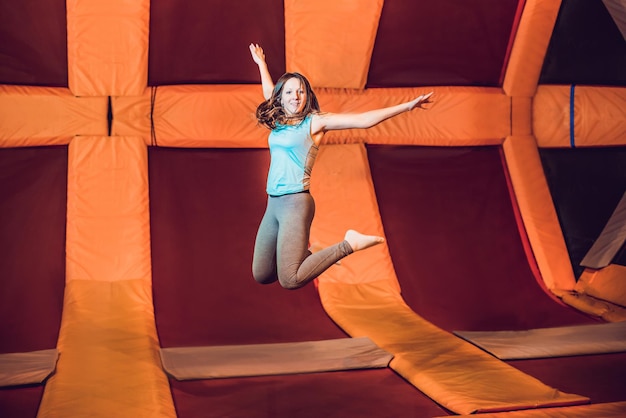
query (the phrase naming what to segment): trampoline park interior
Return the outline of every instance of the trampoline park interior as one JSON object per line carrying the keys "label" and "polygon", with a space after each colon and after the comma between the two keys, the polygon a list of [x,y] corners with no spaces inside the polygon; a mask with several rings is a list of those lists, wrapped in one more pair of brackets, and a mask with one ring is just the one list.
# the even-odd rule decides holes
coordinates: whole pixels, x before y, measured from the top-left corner
{"label": "trampoline park interior", "polygon": [[[626,410],[626,4],[619,0],[215,0],[178,2],[171,0],[0,0],[0,387],[0,417],[437,417],[474,414],[485,417],[624,417]],[[317,204],[310,242],[325,246],[341,240],[347,228],[385,236],[386,243],[348,257],[296,292],[254,282],[250,270],[255,233],[266,204],[267,130],[257,125],[253,112],[262,99],[259,75],[247,46],[254,41],[264,48],[274,80],[286,71],[299,71],[310,79],[324,112],[356,112],[399,103],[433,90],[431,108],[405,113],[367,130],[332,131],[323,138],[310,187]]]}

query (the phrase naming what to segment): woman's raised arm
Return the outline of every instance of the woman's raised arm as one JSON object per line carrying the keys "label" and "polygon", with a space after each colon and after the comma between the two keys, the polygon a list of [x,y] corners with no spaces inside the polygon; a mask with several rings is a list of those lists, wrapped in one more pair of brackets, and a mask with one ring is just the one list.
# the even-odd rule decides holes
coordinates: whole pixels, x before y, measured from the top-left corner
{"label": "woman's raised arm", "polygon": [[265,59],[265,56],[262,48],[257,44],[250,43],[249,48],[254,62],[258,65],[261,78],[264,99],[268,101],[270,97],[274,88],[274,83],[269,72]]}
{"label": "woman's raised arm", "polygon": [[311,131],[313,135],[323,131],[347,129],[360,128],[369,128],[376,125],[381,122],[397,115],[411,110],[415,108],[422,108],[423,104],[431,103],[430,98],[434,92],[432,92],[419,96],[413,100],[393,106],[371,110],[359,113],[323,113],[314,115],[312,122]]}

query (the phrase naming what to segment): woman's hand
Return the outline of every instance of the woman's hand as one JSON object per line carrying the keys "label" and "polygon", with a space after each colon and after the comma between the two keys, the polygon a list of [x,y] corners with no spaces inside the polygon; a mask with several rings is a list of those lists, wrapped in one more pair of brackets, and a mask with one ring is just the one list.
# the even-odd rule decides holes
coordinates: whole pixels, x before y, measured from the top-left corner
{"label": "woman's hand", "polygon": [[260,74],[263,92],[264,99],[269,100],[272,94],[274,88],[274,84],[271,76],[269,72],[267,64],[265,60],[265,55],[263,49],[257,44],[251,43],[249,47],[252,58],[258,66]]}
{"label": "woman's hand", "polygon": [[415,108],[426,109],[428,109],[422,106],[422,105],[431,103],[433,102],[429,99],[433,94],[433,92],[431,92],[426,94],[418,96],[417,98],[410,102],[409,103],[409,107],[408,109],[409,111]]}
{"label": "woman's hand", "polygon": [[252,58],[257,65],[261,65],[265,64],[265,55],[263,49],[257,44],[251,43],[249,46],[250,51],[252,56]]}

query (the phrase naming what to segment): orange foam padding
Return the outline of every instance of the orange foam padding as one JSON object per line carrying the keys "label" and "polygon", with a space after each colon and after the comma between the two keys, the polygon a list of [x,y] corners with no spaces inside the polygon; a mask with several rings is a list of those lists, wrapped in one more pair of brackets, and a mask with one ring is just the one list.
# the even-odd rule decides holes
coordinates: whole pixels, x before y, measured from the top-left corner
{"label": "orange foam padding", "polygon": [[367,336],[383,349],[395,355],[389,366],[439,404],[456,413],[464,414],[580,404],[587,403],[590,399],[578,395],[563,393],[542,383],[538,380],[493,357],[480,349],[438,328],[416,314],[403,302],[401,297],[387,280],[360,284],[333,283],[320,280],[319,289],[323,305],[331,317],[351,336]]}
{"label": "orange foam padding", "polygon": [[294,0],[286,0],[284,5],[285,11],[285,33],[286,67],[288,72],[299,72],[306,76],[314,87],[343,88],[363,89],[365,85],[377,30],[383,4],[383,0],[362,0],[358,2],[345,2],[333,0],[320,0],[313,2],[306,2]]}
{"label": "orange foam padding", "polygon": [[67,19],[68,86],[76,96],[99,96],[140,95],[147,86],[149,16],[149,0],[128,1],[116,0],[89,2],[77,0],[67,0]]}
{"label": "orange foam padding", "polygon": [[80,416],[155,416],[174,417],[175,413],[167,379],[160,365],[158,340],[154,318],[151,283],[147,150],[142,140],[136,137],[79,137],[70,142],[68,164],[68,185],[66,287],[62,323],[57,347],[61,353],[56,373],[48,382],[39,413],[39,417]]}
{"label": "orange foam padding", "polygon": [[[341,259],[341,264],[332,267],[319,277],[319,290],[323,306],[334,321],[353,337],[367,336],[383,349],[395,355],[389,366],[438,403],[456,413],[468,413],[493,410],[510,410],[528,407],[588,402],[587,398],[562,393],[503,363],[475,347],[434,326],[417,315],[404,303],[386,245],[380,245]],[[384,234],[372,185],[365,148],[360,144],[322,146],[312,177],[311,190],[316,199],[316,212],[311,235],[311,243],[324,246],[337,241],[346,229],[353,228],[367,234]]]}
{"label": "orange foam padding", "polygon": [[73,417],[84,416],[113,417],[176,417],[168,381],[161,368],[156,330],[154,324],[150,281],[138,279],[136,280],[112,281],[74,280],[68,283],[66,288],[64,313],[58,346],[60,354],[56,373],[48,380],[37,417]]}
{"label": "orange foam padding", "polygon": [[[611,403],[606,403],[554,408],[546,408],[520,411],[496,413],[481,414],[480,418],[596,418],[600,417],[607,418],[623,418],[626,414],[626,402],[615,402]],[[470,417],[470,415],[461,415],[458,417]],[[471,415],[471,417],[476,417],[476,415]],[[443,416],[437,418],[444,418]]]}
{"label": "orange foam padding", "polygon": [[78,280],[100,280],[113,281],[135,279],[149,280],[151,276],[147,165],[147,149],[142,140],[136,137],[79,137],[72,141],[69,148],[66,268],[67,281]]}
{"label": "orange foam padding", "polygon": [[595,298],[584,293],[578,293],[574,291],[563,292],[559,295],[564,303],[582,312],[602,319],[609,322],[617,322],[626,321],[626,309],[620,306],[607,301]]}
{"label": "orange foam padding", "polygon": [[611,264],[606,267],[597,270],[588,268],[584,270],[576,285],[575,290],[581,294],[586,294],[595,298],[610,302],[626,308],[626,267],[615,264]]}
{"label": "orange foam padding", "polygon": [[[589,146],[603,146],[626,145],[626,119],[623,114],[626,107],[626,87],[575,86],[574,93],[574,146],[580,147]],[[572,147],[571,122],[571,86],[541,85],[537,90],[532,109],[533,131],[539,147]]]}
{"label": "orange foam padding", "polygon": [[[366,234],[384,236],[383,226],[381,222],[368,164],[366,151],[363,144],[326,145],[320,148],[312,176],[311,191],[316,200],[316,212],[311,231],[311,246],[325,247],[341,240],[346,230],[355,229]],[[326,282],[363,283],[378,281],[383,277],[387,278],[395,289],[400,289],[393,270],[387,245],[379,245],[366,251],[354,253],[326,271],[318,280]]]}
{"label": "orange foam padding", "polygon": [[557,17],[562,0],[525,0],[524,8],[515,38],[504,79],[503,88],[508,96],[532,97],[536,90],[547,49]]}
{"label": "orange foam padding", "polygon": [[333,112],[357,112],[396,104],[413,99],[419,95],[433,91],[433,101],[428,110],[415,109],[397,116],[367,130],[359,129],[345,131],[329,132],[324,138],[325,143],[365,142],[372,144],[397,144],[451,146],[476,145],[499,145],[501,141],[494,143],[493,138],[506,138],[510,128],[510,99],[504,95],[500,89],[492,88],[452,87],[435,87],[433,88],[402,88],[368,89],[364,91],[344,90],[321,90],[318,94],[322,111]]}
{"label": "orange foam padding", "polygon": [[573,290],[575,283],[575,279],[561,228],[543,170],[535,140],[533,136],[515,136],[506,138],[503,148],[513,187],[526,231],[539,269],[546,286],[550,289]]}
{"label": "orange foam padding", "polygon": [[532,134],[532,120],[531,116],[532,98],[526,97],[515,96],[511,98],[511,136],[516,136],[520,135],[525,136]]}
{"label": "orange foam padding", "polygon": [[[113,98],[114,120],[112,130],[112,135],[141,135],[147,144],[155,144],[161,146],[190,147],[240,147],[247,148],[266,147],[268,130],[257,125],[255,114],[256,107],[263,99],[260,85],[209,85],[205,86],[171,86],[145,90],[143,95],[138,97],[123,97]],[[154,123],[154,137],[151,136],[151,103],[153,103],[152,119]]]}
{"label": "orange foam padding", "polygon": [[[358,112],[396,104],[409,100],[429,91],[434,91],[433,103],[427,111],[418,109],[397,116],[367,130],[357,129],[328,133],[324,139],[324,144],[343,143],[402,144],[448,146],[481,145],[498,145],[510,132],[510,100],[500,89],[471,87],[439,87],[435,88],[411,88],[352,90],[334,89],[319,89],[316,93],[323,112]],[[178,147],[266,147],[269,131],[258,126],[254,114],[257,106],[262,100],[260,85],[229,85],[197,86],[169,86],[146,90],[142,96],[113,98],[113,121],[112,134],[123,136],[141,136],[147,144]],[[151,136],[151,97],[154,104],[153,114],[155,141]]]}
{"label": "orange foam padding", "polygon": [[67,88],[55,88],[0,85],[0,147],[13,147],[55,145],[64,145],[69,143],[74,136],[81,135],[107,135],[107,98],[75,97]]}

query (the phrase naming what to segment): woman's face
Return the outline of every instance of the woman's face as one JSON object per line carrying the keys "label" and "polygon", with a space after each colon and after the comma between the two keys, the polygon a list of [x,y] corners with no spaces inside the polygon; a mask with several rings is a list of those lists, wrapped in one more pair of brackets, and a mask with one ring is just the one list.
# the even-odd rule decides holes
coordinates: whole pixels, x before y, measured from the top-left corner
{"label": "woman's face", "polygon": [[281,104],[287,116],[289,116],[301,112],[305,106],[306,102],[306,91],[298,78],[293,77],[286,81],[283,87],[281,97]]}

